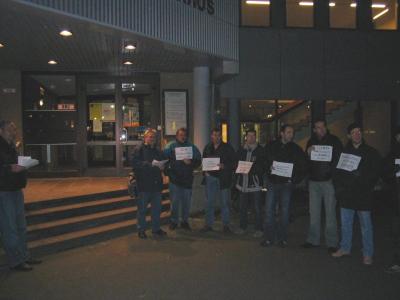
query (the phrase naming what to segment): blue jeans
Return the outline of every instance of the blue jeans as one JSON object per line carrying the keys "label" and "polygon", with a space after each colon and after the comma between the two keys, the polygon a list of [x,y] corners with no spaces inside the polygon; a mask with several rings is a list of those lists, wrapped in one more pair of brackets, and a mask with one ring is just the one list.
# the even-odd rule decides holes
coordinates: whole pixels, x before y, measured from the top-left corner
{"label": "blue jeans", "polygon": [[[289,222],[289,212],[292,193],[293,187],[292,183],[277,184],[269,182],[267,183],[266,206],[266,217],[265,222],[264,233],[265,239],[271,242],[280,241],[287,241],[287,230]],[[281,204],[280,205],[280,220],[278,223],[276,220],[276,211],[277,203]]]}
{"label": "blue jeans", "polygon": [[3,244],[6,254],[9,266],[14,267],[24,262],[30,258],[30,255],[27,247],[26,232],[26,222],[24,210],[24,197],[22,191],[17,191],[13,192],[0,192],[0,226]]}
{"label": "blue jeans", "polygon": [[206,205],[205,209],[206,213],[206,224],[211,227],[213,225],[215,217],[214,206],[215,206],[216,198],[219,195],[221,203],[221,212],[223,225],[229,225],[229,207],[230,189],[220,189],[219,179],[215,177],[211,176],[205,176],[206,190]]}
{"label": "blue jeans", "polygon": [[314,245],[320,245],[321,217],[322,202],[324,204],[325,214],[325,242],[328,247],[337,247],[338,240],[337,233],[336,204],[335,191],[331,180],[319,182],[317,181],[309,181],[309,202],[310,224],[307,240],[310,243]]}
{"label": "blue jeans", "polygon": [[161,201],[161,192],[139,192],[137,200],[137,204],[138,210],[137,209],[138,231],[145,231],[147,227],[146,216],[146,212],[148,204],[151,203],[151,212],[152,232],[157,232],[160,228]]}
{"label": "blue jeans", "polygon": [[262,231],[261,207],[261,201],[262,195],[261,191],[257,191],[257,192],[240,193],[240,226],[243,230],[247,229],[248,221],[248,209],[249,203],[252,199],[254,203],[255,212],[256,216],[256,230],[258,231]]}
{"label": "blue jeans", "polygon": [[363,249],[363,255],[372,257],[374,252],[373,237],[373,227],[371,219],[371,211],[358,211],[351,209],[341,208],[341,232],[342,236],[340,246],[341,250],[350,254],[352,246],[352,242],[353,224],[355,212],[357,212],[359,219],[361,227]]}
{"label": "blue jeans", "polygon": [[192,192],[192,189],[188,189],[174,184],[170,182],[169,185],[169,189],[171,201],[171,222],[177,224],[178,224],[180,219],[179,212],[179,208],[181,207],[182,222],[188,222],[190,212]]}

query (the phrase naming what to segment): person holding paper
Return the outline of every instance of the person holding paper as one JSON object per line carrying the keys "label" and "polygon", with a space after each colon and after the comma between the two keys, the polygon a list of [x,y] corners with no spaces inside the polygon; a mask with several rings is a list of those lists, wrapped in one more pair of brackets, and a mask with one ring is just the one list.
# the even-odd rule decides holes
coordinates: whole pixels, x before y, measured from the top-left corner
{"label": "person holding paper", "polygon": [[162,237],[166,236],[166,232],[161,229],[160,225],[161,203],[161,194],[163,187],[162,171],[164,170],[164,161],[166,158],[162,152],[156,147],[156,131],[153,129],[147,129],[144,134],[144,143],[134,151],[132,159],[133,172],[134,172],[136,179],[138,196],[137,201],[138,210],[137,211],[137,219],[138,235],[140,239],[147,239],[146,230],[147,225],[146,218],[146,211],[148,203],[151,203],[151,210],[152,230],[153,236]]}
{"label": "person holding paper", "polygon": [[232,232],[229,226],[230,220],[229,206],[230,198],[230,190],[232,183],[233,172],[236,165],[236,156],[233,147],[229,144],[223,142],[220,128],[214,128],[211,133],[211,142],[205,146],[203,153],[203,159],[212,158],[218,158],[220,162],[218,165],[218,170],[208,171],[203,172],[206,191],[206,204],[205,208],[206,214],[205,225],[201,232],[208,232],[213,230],[213,225],[215,217],[214,212],[214,207],[217,195],[219,196],[221,204],[221,211],[223,227],[223,232],[228,234]]}
{"label": "person holding paper", "polygon": [[31,265],[41,263],[41,261],[32,259],[27,246],[26,233],[26,222],[24,208],[24,197],[22,189],[27,185],[26,168],[17,164],[18,160],[18,156],[15,145],[16,133],[16,127],[14,123],[10,121],[0,121],[0,227],[4,250],[6,254],[9,267],[14,270],[19,271],[30,271],[33,269]]}
{"label": "person holding paper", "polygon": [[242,234],[246,233],[248,222],[247,218],[249,202],[253,200],[256,217],[256,225],[254,237],[258,238],[263,236],[262,228],[261,205],[262,197],[263,175],[265,172],[265,161],[266,157],[264,148],[256,142],[256,130],[248,130],[245,137],[246,139],[244,144],[237,152],[237,157],[239,161],[252,162],[252,165],[248,173],[237,174],[237,180],[236,187],[240,193],[240,228],[237,233]]}
{"label": "person holding paper", "polygon": [[308,249],[310,248],[319,247],[320,243],[321,219],[322,202],[325,210],[325,242],[330,253],[336,252],[338,240],[337,232],[336,203],[335,192],[332,180],[332,174],[338,162],[340,154],[343,148],[341,141],[335,136],[329,133],[327,129],[327,125],[325,120],[316,120],[313,124],[313,134],[307,143],[306,152],[308,158],[309,172],[309,203],[310,223],[306,243],[302,246]]}
{"label": "person holding paper", "polygon": [[[264,231],[264,239],[260,246],[267,247],[276,242],[282,247],[287,247],[287,229],[289,221],[289,209],[294,185],[300,182],[304,179],[306,172],[306,158],[304,152],[297,144],[293,142],[294,134],[294,130],[292,126],[288,125],[283,125],[280,131],[280,139],[277,140],[266,146],[266,153],[267,157],[266,161],[267,179],[266,211]],[[280,204],[280,221],[277,225],[276,218],[276,208],[278,201]]]}
{"label": "person holding paper", "polygon": [[193,174],[194,169],[195,169],[201,165],[201,155],[197,147],[189,142],[187,139],[187,130],[184,128],[177,129],[175,141],[170,142],[165,148],[164,151],[165,156],[169,159],[165,172],[169,179],[169,190],[172,203],[171,206],[171,222],[169,228],[174,231],[178,226],[180,219],[179,212],[181,206],[182,216],[181,228],[190,231],[191,229],[188,221],[190,212],[192,192],[192,186],[194,177]]}
{"label": "person holding paper", "polygon": [[350,164],[355,168],[350,171],[339,162],[335,170],[333,178],[337,198],[340,206],[341,226],[341,235],[340,248],[331,255],[336,258],[347,256],[351,254],[354,213],[357,213],[360,221],[362,237],[363,250],[363,262],[366,266],[372,264],[374,250],[373,239],[373,227],[371,219],[371,212],[373,204],[373,193],[374,187],[380,175],[381,169],[381,158],[377,150],[366,144],[363,139],[361,125],[354,123],[348,126],[348,132],[349,142],[345,147],[341,156],[345,154],[352,155],[355,162],[359,161],[358,166],[356,163]]}

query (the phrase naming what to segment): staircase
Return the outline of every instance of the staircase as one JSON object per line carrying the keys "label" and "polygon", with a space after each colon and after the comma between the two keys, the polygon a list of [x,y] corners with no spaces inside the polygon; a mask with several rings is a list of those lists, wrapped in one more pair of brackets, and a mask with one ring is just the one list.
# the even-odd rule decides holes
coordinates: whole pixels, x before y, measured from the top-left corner
{"label": "staircase", "polygon": [[[119,190],[115,191],[71,197],[59,199],[47,200],[26,204],[27,236],[28,246],[34,255],[42,255],[52,253],[99,242],[134,232],[136,229],[136,216],[137,210],[136,199],[129,197],[127,190]],[[168,190],[164,189],[162,196],[162,221],[164,224],[168,220],[170,207],[169,194]],[[150,221],[150,207],[147,210],[147,220]],[[0,257],[4,256],[4,252],[0,253]],[[4,257],[0,259],[3,264]]]}

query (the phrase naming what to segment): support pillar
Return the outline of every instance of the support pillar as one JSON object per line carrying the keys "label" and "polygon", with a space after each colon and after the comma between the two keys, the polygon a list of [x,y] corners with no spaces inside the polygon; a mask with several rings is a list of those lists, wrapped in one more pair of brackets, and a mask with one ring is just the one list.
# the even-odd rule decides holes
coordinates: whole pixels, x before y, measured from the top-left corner
{"label": "support pillar", "polygon": [[238,150],[240,146],[241,142],[240,131],[240,99],[229,99],[228,102],[229,107],[228,108],[228,140],[235,150]]}

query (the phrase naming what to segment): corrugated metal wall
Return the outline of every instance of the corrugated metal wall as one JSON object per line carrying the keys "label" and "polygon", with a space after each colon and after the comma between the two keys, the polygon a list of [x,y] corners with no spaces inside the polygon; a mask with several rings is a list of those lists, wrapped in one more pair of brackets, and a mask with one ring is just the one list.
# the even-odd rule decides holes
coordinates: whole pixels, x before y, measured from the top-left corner
{"label": "corrugated metal wall", "polygon": [[216,56],[238,61],[239,35],[239,7],[238,0],[213,0],[215,12],[212,16],[206,10],[202,11],[179,0],[14,0],[17,2],[50,9],[113,26],[163,41],[204,52]]}

